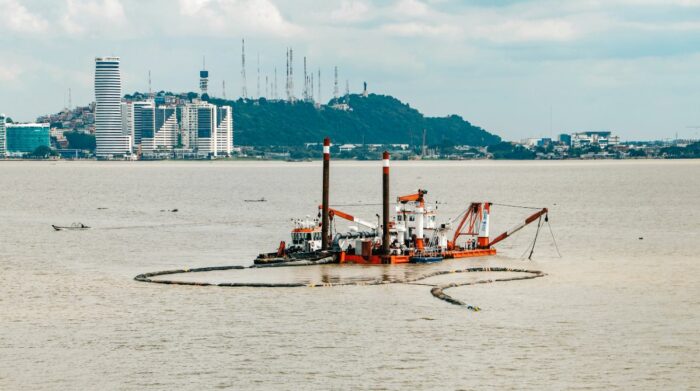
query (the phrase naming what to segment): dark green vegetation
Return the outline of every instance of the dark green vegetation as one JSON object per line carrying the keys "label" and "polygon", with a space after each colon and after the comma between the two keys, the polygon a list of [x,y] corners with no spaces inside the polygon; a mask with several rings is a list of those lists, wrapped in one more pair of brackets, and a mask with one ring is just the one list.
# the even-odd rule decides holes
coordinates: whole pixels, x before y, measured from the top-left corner
{"label": "dark green vegetation", "polygon": [[69,145],[69,148],[73,149],[88,150],[94,151],[96,147],[95,135],[73,131],[70,132],[64,132],[64,135],[68,141]]}
{"label": "dark green vegetation", "polygon": [[[335,144],[349,143],[358,144],[409,144],[413,146],[422,144],[423,130],[426,129],[426,142],[429,146],[442,144],[484,146],[500,143],[501,138],[473,125],[456,115],[438,118],[426,117],[415,109],[390,96],[372,94],[365,98],[359,95],[350,95],[348,99],[351,110],[347,111],[333,109],[327,106],[317,109],[312,103],[302,102],[291,104],[283,101],[245,100],[230,101],[213,98],[209,100],[212,104],[223,105],[231,105],[234,111],[235,143],[239,145],[264,146],[298,146],[307,143],[318,143],[326,136],[330,136]],[[339,102],[331,101],[331,105]]]}
{"label": "dark green vegetation", "polygon": [[57,156],[58,154],[56,151],[47,146],[42,145],[38,147],[32,152],[30,156],[32,157],[39,158],[47,158],[51,156]]}
{"label": "dark green vegetation", "polygon": [[659,151],[661,155],[669,158],[700,158],[700,142],[695,142],[684,147],[672,146],[663,148]]}
{"label": "dark green vegetation", "polygon": [[521,145],[509,143],[510,142],[501,142],[497,144],[488,147],[488,152],[493,154],[494,159],[502,159],[523,160],[534,159],[536,155],[534,151],[529,150]]}

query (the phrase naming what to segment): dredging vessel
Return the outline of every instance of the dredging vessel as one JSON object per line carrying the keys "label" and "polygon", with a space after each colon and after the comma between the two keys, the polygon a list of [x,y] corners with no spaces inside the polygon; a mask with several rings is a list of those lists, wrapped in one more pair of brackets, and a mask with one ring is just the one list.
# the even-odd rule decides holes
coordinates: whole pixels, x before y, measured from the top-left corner
{"label": "dredging vessel", "polygon": [[[541,208],[505,232],[490,239],[490,213],[493,202],[473,202],[453,221],[460,221],[453,230],[452,223],[437,223],[437,212],[426,200],[427,190],[420,189],[415,193],[397,197],[393,215],[391,211],[389,182],[390,168],[390,155],[385,150],[382,161],[383,191],[383,211],[381,224],[365,221],[345,212],[329,207],[330,140],[325,138],[323,148],[323,186],[322,203],[319,207],[320,217],[315,219],[308,218],[294,220],[290,243],[282,241],[276,252],[260,254],[254,264],[284,263],[305,260],[326,260],[338,263],[373,264],[392,264],[438,262],[448,258],[460,258],[490,256],[496,254],[495,245],[531,223],[543,219],[548,220],[548,208]],[[337,233],[331,237],[331,225],[338,218],[354,223],[347,232]]]}

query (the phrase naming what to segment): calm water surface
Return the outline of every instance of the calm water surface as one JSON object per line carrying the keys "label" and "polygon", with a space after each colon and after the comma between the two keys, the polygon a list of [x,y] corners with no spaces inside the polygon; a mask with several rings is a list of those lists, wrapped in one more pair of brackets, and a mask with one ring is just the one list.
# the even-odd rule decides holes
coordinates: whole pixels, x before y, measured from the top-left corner
{"label": "calm water surface", "polygon": [[[612,161],[608,162],[395,162],[392,172],[392,195],[428,188],[430,201],[440,201],[439,216],[446,220],[460,213],[470,201],[487,200],[498,203],[550,207],[552,226],[563,256],[558,257],[548,230],[542,230],[532,262],[519,259],[535,236],[533,226],[502,243],[497,257],[446,262],[438,266],[384,267],[339,266],[210,273],[182,278],[212,281],[315,281],[418,273],[431,268],[453,268],[486,265],[540,269],[550,274],[544,278],[451,289],[450,295],[484,309],[476,314],[432,298],[428,287],[404,285],[274,289],[163,286],[132,281],[137,273],[173,268],[250,263],[258,252],[271,250],[288,237],[291,218],[314,215],[320,199],[320,163],[163,162],[153,163],[63,162],[0,162],[0,390],[107,389],[519,389],[686,389],[700,386],[700,161]],[[331,202],[338,204],[372,204],[381,201],[381,173],[379,163],[333,162]],[[492,235],[525,217],[528,210],[494,206]],[[54,232],[49,224],[69,224],[78,220],[95,228],[82,232]],[[372,221],[380,206],[350,206],[343,209]],[[483,274],[440,277],[431,282],[463,281],[497,276]],[[244,199],[267,197],[267,203],[244,203]]]}

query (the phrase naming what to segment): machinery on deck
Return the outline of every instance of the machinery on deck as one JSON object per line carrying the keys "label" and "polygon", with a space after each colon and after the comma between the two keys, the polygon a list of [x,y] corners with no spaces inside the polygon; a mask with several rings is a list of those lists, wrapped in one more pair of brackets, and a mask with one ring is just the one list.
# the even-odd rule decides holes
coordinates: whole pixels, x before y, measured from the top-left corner
{"label": "machinery on deck", "polygon": [[[426,203],[427,190],[420,189],[415,193],[397,197],[393,215],[390,217],[389,192],[389,155],[386,151],[383,156],[383,214],[381,223],[368,222],[329,206],[329,179],[330,142],[327,138],[324,142],[323,202],[319,207],[320,219],[295,220],[291,243],[282,242],[276,253],[261,254],[254,263],[269,263],[321,258],[332,256],[339,263],[376,264],[390,264],[436,262],[448,258],[480,257],[496,254],[495,245],[531,223],[543,218],[547,220],[548,208],[540,209],[507,231],[490,240],[490,209],[493,204],[489,202],[474,202],[454,220],[459,222],[454,230],[451,222],[437,223],[437,210]],[[356,224],[349,227],[348,231],[331,234],[336,217]]]}

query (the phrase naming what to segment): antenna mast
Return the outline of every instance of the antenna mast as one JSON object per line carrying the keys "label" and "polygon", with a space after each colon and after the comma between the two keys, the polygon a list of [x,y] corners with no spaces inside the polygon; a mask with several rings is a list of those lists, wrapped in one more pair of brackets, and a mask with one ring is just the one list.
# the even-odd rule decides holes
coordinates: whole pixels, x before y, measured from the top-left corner
{"label": "antenna mast", "polygon": [[258,99],[259,99],[261,95],[260,82],[260,56],[258,52],[257,57],[257,95]]}
{"label": "antenna mast", "polygon": [[242,59],[241,76],[242,88],[241,92],[241,96],[243,99],[247,99],[247,90],[246,71],[245,50],[245,39],[242,39]]}
{"label": "antenna mast", "polygon": [[289,81],[289,88],[290,100],[293,101],[295,100],[294,94],[294,90],[293,69],[293,50],[294,49],[290,48],[289,53],[289,74],[290,72]]}
{"label": "antenna mast", "polygon": [[318,76],[317,80],[318,88],[318,101],[319,105],[322,101],[321,96],[321,70],[319,67],[318,72]]}
{"label": "antenna mast", "polygon": [[226,99],[226,93],[225,80],[222,80],[222,98],[225,99]]}
{"label": "antenna mast", "polygon": [[303,58],[303,64],[304,80],[303,99],[306,101],[310,100],[309,99],[309,90],[308,92],[309,81],[307,71],[307,59],[305,55]]}
{"label": "antenna mast", "polygon": [[334,71],[335,75],[334,80],[334,99],[338,100],[339,96],[338,75],[338,68],[339,67],[335,66]]}

